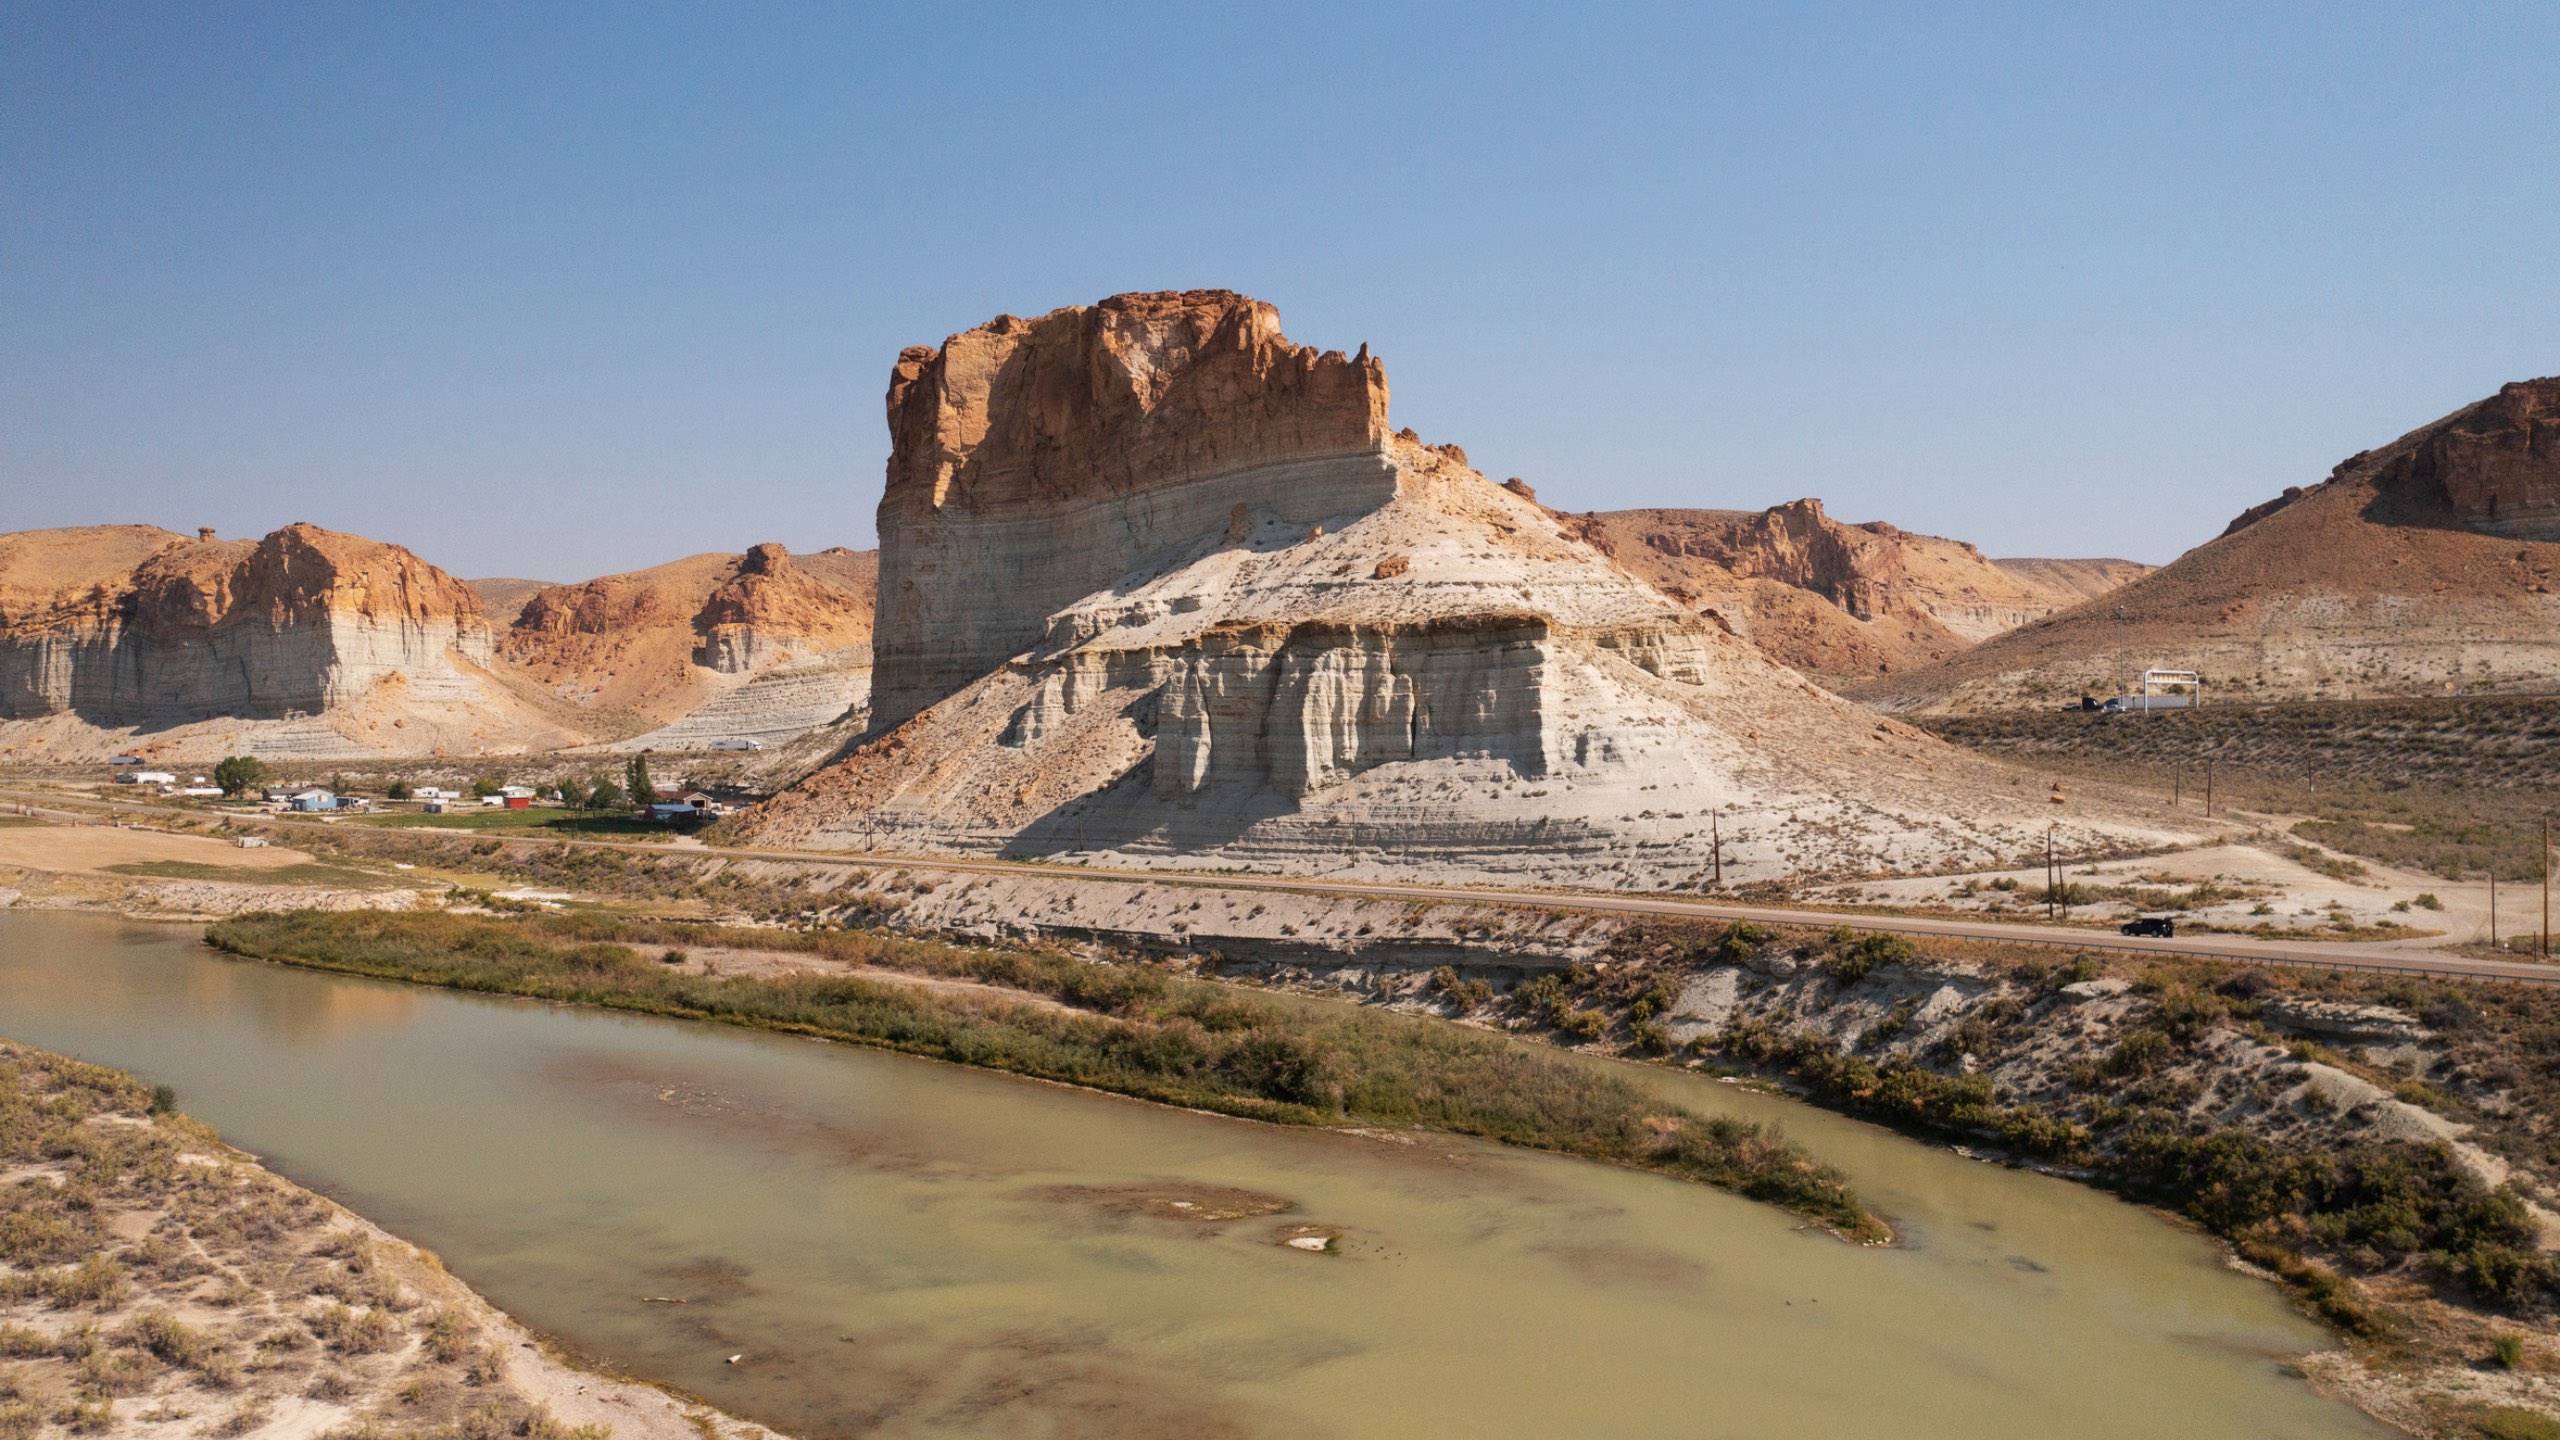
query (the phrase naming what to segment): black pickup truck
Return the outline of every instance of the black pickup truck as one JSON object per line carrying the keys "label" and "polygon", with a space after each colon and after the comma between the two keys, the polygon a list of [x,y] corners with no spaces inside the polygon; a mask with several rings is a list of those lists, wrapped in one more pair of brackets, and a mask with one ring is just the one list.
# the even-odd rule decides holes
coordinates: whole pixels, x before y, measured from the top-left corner
{"label": "black pickup truck", "polygon": [[2120,925],[2120,934],[2127,936],[2140,936],[2162,938],[2174,938],[2174,921],[2167,917],[2138,917]]}

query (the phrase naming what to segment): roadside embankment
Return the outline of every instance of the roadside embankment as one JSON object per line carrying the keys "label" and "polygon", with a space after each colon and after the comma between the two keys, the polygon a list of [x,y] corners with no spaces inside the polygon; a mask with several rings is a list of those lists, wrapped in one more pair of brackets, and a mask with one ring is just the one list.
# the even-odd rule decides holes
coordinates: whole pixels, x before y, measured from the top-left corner
{"label": "roadside embankment", "polygon": [[452,1276],[430,1255],[271,1173],[173,1109],[175,1097],[121,1073],[0,1040],[0,1359],[0,1436],[29,1437],[43,1431],[146,1437],[409,1440],[767,1440],[767,1432],[653,1387],[575,1368]]}

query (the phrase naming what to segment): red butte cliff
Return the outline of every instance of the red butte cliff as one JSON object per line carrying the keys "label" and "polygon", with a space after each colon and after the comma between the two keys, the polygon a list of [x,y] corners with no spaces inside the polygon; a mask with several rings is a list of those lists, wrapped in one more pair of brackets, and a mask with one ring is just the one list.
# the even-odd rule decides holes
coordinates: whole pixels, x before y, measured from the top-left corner
{"label": "red butte cliff", "polygon": [[296,524],[255,542],[184,536],[149,526],[105,526],[0,535],[0,760],[95,760],[128,750],[175,762],[249,751],[274,759],[522,752],[600,743],[681,747],[723,739],[785,740],[831,724],[858,724],[867,703],[874,555],[835,550],[795,559],[777,544],[564,587],[496,581],[517,602],[492,621],[490,597],[395,545]]}
{"label": "red butte cliff", "polygon": [[254,542],[185,537],[142,525],[0,535],[0,746],[10,759],[81,758],[148,740],[170,755],[213,755],[248,747],[276,757],[474,750],[574,740],[577,732],[490,671],[493,635],[472,589],[398,546],[295,524]]}
{"label": "red butte cliff", "polygon": [[1760,511],[1656,508],[1567,517],[1582,538],[1688,607],[1748,638],[1772,659],[1838,686],[1925,665],[2122,585],[2151,568],[2127,560],[1991,560],[1971,544],[1908,532],[1886,523],[1844,524],[1825,515],[1819,500],[1806,499]]}
{"label": "red butte cliff", "polygon": [[899,357],[887,397],[893,447],[882,504],[874,734],[858,749],[739,822],[759,842],[1282,867],[1288,870],[1671,885],[1704,879],[1719,826],[1727,880],[2009,861],[2059,819],[2083,835],[2154,841],[2184,833],[2180,821],[2078,798],[2055,806],[2040,785],[1829,694],[1617,565],[1561,518],[1470,468],[1462,451],[1389,428],[1387,378],[1378,359],[1290,343],[1272,307],[1227,291],[1126,295],[1025,320],[1008,316]]}
{"label": "red butte cliff", "polygon": [[1937,665],[1879,680],[1864,697],[1895,708],[1956,712],[2056,703],[2114,692],[2119,666],[2136,677],[2147,666],[2199,670],[2208,679],[2208,699],[2341,698],[2560,689],[2560,377],[2508,384],[2495,395],[2342,464],[2320,485],[2293,489],[2240,515],[2218,538],[2097,601],[2017,630]]}

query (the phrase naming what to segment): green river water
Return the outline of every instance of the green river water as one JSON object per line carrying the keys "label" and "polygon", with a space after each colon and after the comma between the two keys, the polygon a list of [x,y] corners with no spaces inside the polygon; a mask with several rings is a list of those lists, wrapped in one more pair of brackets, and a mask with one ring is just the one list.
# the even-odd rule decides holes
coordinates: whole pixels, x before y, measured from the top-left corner
{"label": "green river water", "polygon": [[[347,979],[215,956],[189,930],[0,912],[0,1034],[176,1085],[183,1107],[287,1174],[428,1248],[501,1307],[582,1351],[798,1436],[1251,1437],[2344,1437],[2386,1432],[2290,1378],[2284,1361],[2325,1342],[2272,1288],[2224,1269],[2209,1243],[2091,1190],[1970,1160],[1810,1108],[1663,1071],[1655,1084],[1690,1109],[1777,1120],[1893,1218],[1905,1244],[1864,1250],[1800,1229],[1788,1215],[1691,1184],[1470,1142],[1367,1137],[1266,1127],[808,1040]],[[1233,1186],[1294,1201],[1289,1213],[1213,1225],[1126,1213],[1115,1186]],[[1340,1254],[1310,1254],[1278,1243],[1293,1222],[1340,1228]]]}

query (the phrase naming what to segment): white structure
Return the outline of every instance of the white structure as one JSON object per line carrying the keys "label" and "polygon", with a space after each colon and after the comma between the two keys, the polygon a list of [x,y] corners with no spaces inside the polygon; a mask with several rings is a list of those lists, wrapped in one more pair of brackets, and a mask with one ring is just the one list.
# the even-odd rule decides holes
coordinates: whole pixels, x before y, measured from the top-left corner
{"label": "white structure", "polygon": [[763,748],[762,742],[752,739],[735,738],[715,740],[707,747],[713,751],[756,752]]}
{"label": "white structure", "polygon": [[431,786],[412,787],[410,794],[412,798],[422,801],[439,801],[460,798],[460,792],[454,790]]}
{"label": "white structure", "polygon": [[130,771],[117,776],[118,783],[141,785],[171,785],[176,783],[177,777],[173,772],[151,771]]}

